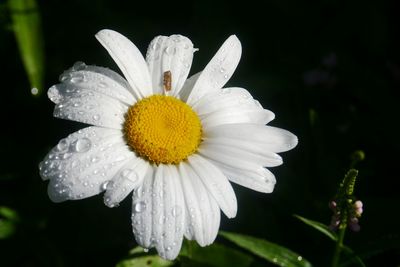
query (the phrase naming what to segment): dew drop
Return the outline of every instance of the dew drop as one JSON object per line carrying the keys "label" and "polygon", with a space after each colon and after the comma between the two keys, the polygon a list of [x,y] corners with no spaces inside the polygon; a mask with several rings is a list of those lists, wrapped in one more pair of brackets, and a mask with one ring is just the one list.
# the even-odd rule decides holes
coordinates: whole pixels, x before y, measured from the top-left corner
{"label": "dew drop", "polygon": [[222,66],[220,69],[220,73],[224,73],[225,71],[225,70]]}
{"label": "dew drop", "polygon": [[149,249],[145,248],[143,248],[143,250],[145,253],[149,252]]}
{"label": "dew drop", "polygon": [[225,79],[228,79],[229,77],[226,73],[224,76]]}
{"label": "dew drop", "polygon": [[72,83],[80,83],[84,81],[84,77],[83,74],[78,73],[73,76],[72,77],[70,80]]}
{"label": "dew drop", "polygon": [[113,182],[111,181],[106,181],[101,184],[101,189],[104,190],[111,188]]}
{"label": "dew drop", "polygon": [[87,152],[91,147],[91,141],[87,138],[82,138],[74,141],[71,145],[72,150],[77,152],[82,153]]}
{"label": "dew drop", "polygon": [[172,216],[175,217],[176,217],[182,214],[182,210],[181,207],[176,205],[176,206],[173,207],[171,211]]}
{"label": "dew drop", "polygon": [[302,261],[302,256],[298,256],[297,259],[298,261]]}
{"label": "dew drop", "polygon": [[67,149],[69,145],[68,141],[66,140],[68,139],[61,139],[57,145],[57,150],[59,151],[63,151],[67,150]]}
{"label": "dew drop", "polygon": [[37,95],[39,91],[38,88],[34,87],[32,88],[31,89],[31,94],[33,95]]}
{"label": "dew drop", "polygon": [[169,46],[168,45],[165,49],[165,53],[168,55],[174,55],[176,51],[175,47]]}
{"label": "dew drop", "polygon": [[67,159],[71,157],[73,155],[70,153],[64,153],[62,157],[63,159]]}
{"label": "dew drop", "polygon": [[64,73],[62,74],[61,74],[59,78],[60,82],[64,82],[70,79],[71,77],[69,73],[68,74]]}
{"label": "dew drop", "polygon": [[75,160],[75,161],[72,162],[71,165],[72,168],[76,168],[78,166],[79,162]]}
{"label": "dew drop", "polygon": [[136,213],[140,213],[144,211],[146,208],[146,204],[142,201],[135,203],[133,207],[133,211]]}
{"label": "dew drop", "polygon": [[121,174],[122,177],[129,180],[134,183],[138,180],[138,176],[136,172],[132,169],[126,169],[122,171]]}
{"label": "dew drop", "polygon": [[103,82],[101,82],[97,85],[101,88],[107,88],[107,83]]}
{"label": "dew drop", "polygon": [[153,50],[158,50],[160,48],[160,44],[158,42],[154,42],[151,47],[152,47]]}
{"label": "dew drop", "polygon": [[80,61],[76,61],[78,62],[75,62],[72,68],[73,72],[74,71],[84,70],[87,66],[84,62]]}
{"label": "dew drop", "polygon": [[101,118],[100,117],[97,113],[96,115],[93,115],[93,119],[97,121]]}

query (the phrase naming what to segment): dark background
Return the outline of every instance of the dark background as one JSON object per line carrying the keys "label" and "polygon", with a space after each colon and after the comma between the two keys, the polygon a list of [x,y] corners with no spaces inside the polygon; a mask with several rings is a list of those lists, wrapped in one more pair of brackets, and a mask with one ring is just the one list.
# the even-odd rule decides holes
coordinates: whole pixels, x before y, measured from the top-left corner
{"label": "dark background", "polygon": [[[366,266],[400,266],[399,173],[399,119],[400,73],[399,10],[394,1],[286,0],[265,1],[262,5],[249,1],[238,3],[233,1],[163,2],[144,1],[140,5],[135,1],[38,1],[43,25],[46,59],[46,89],[57,82],[59,74],[78,60],[118,70],[115,64],[94,37],[96,32],[104,28],[114,29],[130,38],[144,54],[153,36],[178,33],[189,37],[200,50],[196,52],[192,68],[192,74],[202,69],[227,37],[235,33],[242,42],[243,52],[239,66],[228,85],[246,87],[262,105],[277,115],[271,125],[288,129],[299,137],[299,145],[293,150],[283,154],[284,165],[272,169],[279,181],[273,194],[262,194],[234,185],[239,207],[237,216],[234,220],[222,219],[221,229],[261,237],[288,247],[302,255],[317,266],[327,266],[333,253],[333,242],[299,222],[291,214],[297,214],[329,224],[331,214],[326,204],[334,195],[338,184],[350,165],[350,153],[361,148],[366,154],[366,159],[356,166],[360,172],[355,194],[365,203],[360,233],[347,233],[345,242],[357,252],[366,255]],[[8,17],[2,13],[1,20],[4,29],[0,33],[1,82],[0,105],[0,204],[15,209],[21,216],[15,235],[5,240],[0,240],[0,266],[112,266],[126,255],[135,244],[130,221],[131,202],[129,196],[116,210],[105,207],[101,196],[55,204],[48,199],[46,189],[47,183],[40,180],[37,165],[49,150],[61,138],[84,126],[78,123],[52,118],[53,105],[43,93],[39,98],[33,97],[18,53],[13,33],[7,30]]]}

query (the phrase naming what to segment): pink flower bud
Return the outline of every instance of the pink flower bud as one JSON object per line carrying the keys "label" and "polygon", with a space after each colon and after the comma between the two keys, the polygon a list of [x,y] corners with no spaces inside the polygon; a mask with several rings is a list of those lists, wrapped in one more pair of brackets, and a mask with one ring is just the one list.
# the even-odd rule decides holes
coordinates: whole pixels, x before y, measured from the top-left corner
{"label": "pink flower bud", "polygon": [[363,207],[363,203],[359,200],[357,200],[356,202],[355,200],[354,207],[357,209],[362,208]]}
{"label": "pink flower bud", "polygon": [[360,225],[357,223],[350,223],[349,226],[350,229],[355,232],[359,232],[360,230]]}
{"label": "pink flower bud", "polygon": [[329,204],[329,208],[333,211],[335,211],[337,206],[337,203],[334,201],[330,201]]}
{"label": "pink flower bud", "polygon": [[354,211],[356,216],[358,217],[362,217],[361,216],[363,212],[363,208],[361,207],[362,208],[358,208]]}

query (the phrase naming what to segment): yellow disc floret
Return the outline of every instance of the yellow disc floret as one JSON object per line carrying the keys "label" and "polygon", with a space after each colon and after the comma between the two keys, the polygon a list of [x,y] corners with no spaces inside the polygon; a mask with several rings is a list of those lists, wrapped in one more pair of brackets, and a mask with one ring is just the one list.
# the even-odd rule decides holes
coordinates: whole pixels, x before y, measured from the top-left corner
{"label": "yellow disc floret", "polygon": [[200,119],[190,106],[175,97],[162,95],[153,95],[139,101],[129,108],[125,118],[124,131],[127,142],[130,146],[139,156],[157,164],[177,164],[195,152],[200,144],[202,131]]}

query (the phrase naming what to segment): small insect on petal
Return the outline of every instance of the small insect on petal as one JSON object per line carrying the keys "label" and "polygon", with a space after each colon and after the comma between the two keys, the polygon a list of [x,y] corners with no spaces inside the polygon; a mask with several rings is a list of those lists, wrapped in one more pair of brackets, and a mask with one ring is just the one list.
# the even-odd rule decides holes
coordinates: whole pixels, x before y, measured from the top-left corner
{"label": "small insect on petal", "polygon": [[172,79],[171,72],[172,71],[167,71],[165,72],[164,73],[163,80],[164,90],[167,92],[171,90]]}

